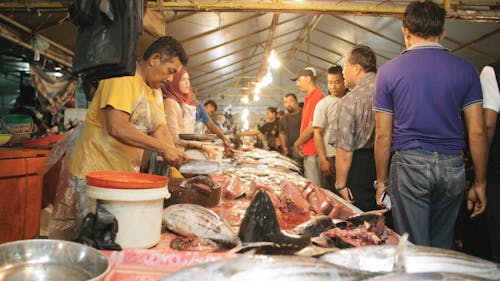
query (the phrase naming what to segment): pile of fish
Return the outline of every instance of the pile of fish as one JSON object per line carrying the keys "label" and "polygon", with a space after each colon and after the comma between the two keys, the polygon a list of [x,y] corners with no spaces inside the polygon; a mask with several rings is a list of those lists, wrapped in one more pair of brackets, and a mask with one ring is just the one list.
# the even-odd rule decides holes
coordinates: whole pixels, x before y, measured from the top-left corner
{"label": "pile of fish", "polygon": [[[333,220],[326,215],[315,216],[292,229],[288,231],[281,228],[276,209],[271,197],[267,190],[258,190],[246,211],[236,236],[229,225],[221,217],[211,210],[198,205],[188,204],[178,204],[167,207],[163,212],[163,223],[171,231],[184,237],[176,239],[171,244],[172,248],[180,250],[192,250],[196,249],[213,251],[233,248],[244,249],[257,248],[257,253],[270,254],[292,254],[307,247],[313,247],[314,251],[309,250],[309,255],[321,254],[326,251],[317,248],[317,246],[328,248],[344,248],[368,244],[365,239],[353,238],[351,233],[360,233],[362,228],[366,232],[377,237],[371,245],[384,243],[384,230],[383,215],[377,214],[364,214],[350,217],[346,220]],[[338,231],[336,236],[332,235],[332,231]]]}
{"label": "pile of fish", "polygon": [[282,169],[284,168],[296,172],[301,172],[301,165],[295,161],[275,151],[269,151],[261,149],[253,149],[250,151],[236,151],[237,163],[242,164],[251,164],[264,165],[270,167],[274,167]]}
{"label": "pile of fish", "polygon": [[363,213],[365,214],[356,215],[349,218],[344,222],[342,222],[334,227],[320,234],[320,238],[324,238],[327,245],[343,249],[346,248],[374,245],[379,245],[384,244],[384,240],[387,239],[387,233],[385,227],[385,217],[380,213]]}

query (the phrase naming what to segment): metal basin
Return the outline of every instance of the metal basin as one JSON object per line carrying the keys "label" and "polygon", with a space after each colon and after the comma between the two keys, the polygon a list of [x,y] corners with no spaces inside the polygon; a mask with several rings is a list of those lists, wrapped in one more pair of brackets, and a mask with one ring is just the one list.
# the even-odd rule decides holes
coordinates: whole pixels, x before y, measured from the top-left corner
{"label": "metal basin", "polygon": [[[494,280],[500,279],[500,265],[492,262],[454,251],[430,247],[418,246],[408,246],[400,258],[403,262],[406,273],[425,273],[432,272],[461,274]],[[322,256],[322,260],[349,268],[356,268],[363,271],[378,273],[390,273],[394,271],[394,258],[396,251],[396,246],[368,246],[342,250]]]}
{"label": "metal basin", "polygon": [[26,240],[7,243],[0,245],[0,280],[9,281],[41,280],[60,281],[68,281],[101,280],[110,269],[110,265],[106,257],[96,249],[73,242],[58,240],[47,240]]}

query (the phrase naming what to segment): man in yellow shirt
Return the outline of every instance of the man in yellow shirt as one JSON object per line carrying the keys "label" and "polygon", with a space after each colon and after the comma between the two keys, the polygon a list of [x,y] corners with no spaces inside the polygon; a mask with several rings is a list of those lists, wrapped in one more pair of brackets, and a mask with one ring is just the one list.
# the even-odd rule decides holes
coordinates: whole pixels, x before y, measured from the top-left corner
{"label": "man in yellow shirt", "polygon": [[142,156],[144,149],[158,152],[168,163],[178,166],[185,161],[183,152],[176,149],[166,127],[162,96],[160,88],[161,83],[171,80],[173,76],[182,65],[187,63],[188,59],[182,46],[176,39],[166,36],[158,39],[149,46],[143,56],[143,60],[138,63],[135,75],[101,80],[89,107],[86,118],[86,125],[81,131],[74,149],[67,154],[64,165],[63,176],[60,180],[56,202],[51,229],[57,231],[52,233],[52,237],[71,239],[76,234],[80,221],[86,214],[87,205],[86,198],[82,193],[86,185],[85,180],[86,173],[98,170],[133,171],[139,172]]}

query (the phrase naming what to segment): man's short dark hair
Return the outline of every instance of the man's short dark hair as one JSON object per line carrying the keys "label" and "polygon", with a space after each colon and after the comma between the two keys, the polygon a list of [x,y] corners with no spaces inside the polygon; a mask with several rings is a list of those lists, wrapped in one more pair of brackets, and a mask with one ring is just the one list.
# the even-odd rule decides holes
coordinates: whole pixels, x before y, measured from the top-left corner
{"label": "man's short dark hair", "polygon": [[217,111],[218,106],[217,105],[215,101],[213,100],[208,100],[208,101],[204,103],[205,108],[207,105],[210,105],[214,107],[214,111]]}
{"label": "man's short dark hair", "polygon": [[445,20],[446,11],[435,3],[431,1],[426,1],[422,2],[418,1],[414,1],[407,6],[403,17],[403,26],[412,34],[422,38],[428,38],[432,36],[438,36],[442,33]]}
{"label": "man's short dark hair", "polygon": [[178,57],[182,65],[186,65],[188,62],[188,57],[185,52],[183,48],[181,43],[174,38],[170,36],[163,36],[154,41],[147,49],[143,55],[143,59],[146,60],[150,58],[153,54],[157,53],[161,54],[160,55],[161,62],[164,62],[173,58]]}
{"label": "man's short dark hair", "polygon": [[342,75],[342,70],[343,70],[341,66],[337,65],[333,65],[329,67],[327,71],[328,74],[338,74]]}
{"label": "man's short dark hair", "polygon": [[298,100],[295,94],[293,93],[289,93],[285,95],[285,98],[290,97],[292,97],[297,103],[298,101]]}
{"label": "man's short dark hair", "polygon": [[358,64],[362,67],[365,72],[377,72],[376,62],[376,58],[375,54],[371,48],[367,46],[363,45],[354,45],[351,50],[348,57],[350,64]]}
{"label": "man's short dark hair", "polygon": [[276,116],[277,112],[278,112],[276,107],[274,107],[270,106],[269,108],[268,106],[266,110],[270,112],[275,114]]}

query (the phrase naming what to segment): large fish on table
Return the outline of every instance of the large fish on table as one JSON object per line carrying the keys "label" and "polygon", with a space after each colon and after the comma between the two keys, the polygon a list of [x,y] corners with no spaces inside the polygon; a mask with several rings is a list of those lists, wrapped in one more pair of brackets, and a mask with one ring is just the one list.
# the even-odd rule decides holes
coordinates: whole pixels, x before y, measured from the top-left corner
{"label": "large fish on table", "polygon": [[217,261],[200,265],[182,270],[160,280],[161,281],[188,281],[199,280],[222,281],[230,280],[235,281],[301,281],[305,280],[310,281],[352,281],[364,279],[374,275],[353,270],[338,266],[312,258],[292,256],[259,256],[243,255],[234,259]]}
{"label": "large fish on table", "polygon": [[274,246],[266,246],[259,249],[258,253],[267,254],[276,254],[293,253],[309,245],[310,245],[310,235],[292,235],[282,232],[280,228],[275,209],[271,200],[266,191],[260,190],[253,198],[245,213],[245,215],[241,223],[238,236],[242,242],[272,242]]}
{"label": "large fish on table", "polygon": [[[406,273],[450,272],[451,273],[463,274],[493,280],[500,280],[500,264],[495,263],[454,251],[437,248],[421,246],[407,246],[400,255],[399,260],[403,261],[403,267]],[[351,268],[357,268],[361,270],[366,271],[385,274],[393,272],[395,267],[395,257],[397,246],[370,246],[347,249],[324,255],[320,259],[334,264]]]}
{"label": "large fish on table", "polygon": [[240,244],[240,240],[238,238],[233,232],[228,224],[219,216],[213,211],[202,206],[191,204],[175,204],[164,209],[162,217],[162,221],[169,230],[186,237],[196,237],[209,239],[216,242],[222,246],[230,248]]}

